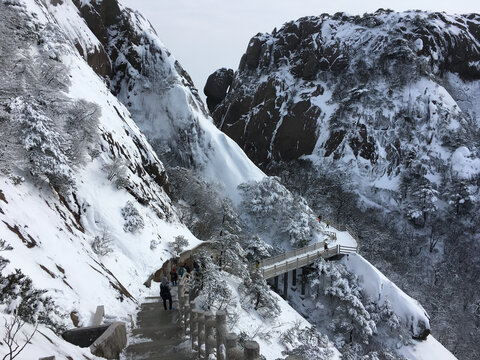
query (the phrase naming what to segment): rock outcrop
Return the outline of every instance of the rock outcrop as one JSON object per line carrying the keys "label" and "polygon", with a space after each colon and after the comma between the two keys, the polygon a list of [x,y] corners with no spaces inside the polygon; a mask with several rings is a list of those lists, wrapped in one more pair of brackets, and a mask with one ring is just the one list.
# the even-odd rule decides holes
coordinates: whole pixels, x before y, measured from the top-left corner
{"label": "rock outcrop", "polygon": [[[409,113],[417,106],[410,98],[410,105],[402,106],[404,90],[426,77],[434,84],[444,85],[447,74],[454,74],[464,81],[480,79],[480,15],[449,16],[442,13],[407,12],[402,13],[380,10],[375,13],[362,16],[348,16],[342,13],[317,17],[307,17],[285,24],[281,29],[270,34],[258,34],[251,39],[226,98],[213,108],[213,116],[219,128],[234,139],[255,162],[265,169],[272,163],[312,154],[314,149],[323,156],[339,159],[349,152],[373,165],[380,161],[392,172],[398,163],[398,148],[388,145],[404,141],[397,136],[391,137],[391,130],[399,126],[398,121],[405,121],[411,129],[421,126]],[[428,104],[435,97],[431,94],[419,94],[423,103]],[[441,107],[438,102],[431,105],[439,112]],[[388,159],[382,162],[383,149]],[[378,108],[379,104],[385,104],[384,109]]]}
{"label": "rock outcrop", "polygon": [[[480,268],[480,263],[471,251],[479,247],[475,236],[464,235],[480,225],[479,220],[469,223],[466,218],[478,219],[480,173],[480,103],[480,14],[452,15],[414,11],[398,13],[387,10],[380,10],[373,14],[350,16],[343,13],[300,18],[269,34],[257,34],[251,39],[225,98],[213,109],[214,124],[238,143],[252,160],[268,174],[278,175],[320,212],[357,226],[363,247],[375,262],[385,264],[393,270],[389,275],[401,279],[401,286],[416,294],[432,317],[432,333],[437,326],[451,336],[438,339],[467,358],[480,353],[480,349],[472,336],[478,330],[472,315],[461,302],[456,302],[443,288],[452,286],[451,293],[462,293],[458,298],[478,298],[480,294],[471,268]],[[413,335],[422,340],[429,335],[426,327]],[[432,268],[440,269],[441,276],[435,271],[434,280],[428,280]],[[469,279],[459,286],[456,278]],[[408,254],[408,267],[403,259]]]}
{"label": "rock outcrop", "polygon": [[204,93],[207,97],[207,106],[212,113],[216,107],[225,97],[228,89],[232,83],[233,79],[234,71],[231,69],[221,68],[209,76],[207,80],[206,84],[204,88]]}

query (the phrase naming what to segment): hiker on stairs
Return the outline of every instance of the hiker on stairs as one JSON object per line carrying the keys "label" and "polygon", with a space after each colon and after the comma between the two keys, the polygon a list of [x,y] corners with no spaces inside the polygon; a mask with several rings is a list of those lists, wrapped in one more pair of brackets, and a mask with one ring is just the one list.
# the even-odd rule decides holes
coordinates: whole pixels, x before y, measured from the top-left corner
{"label": "hiker on stairs", "polygon": [[169,309],[173,311],[172,304],[172,296],[171,296],[169,283],[167,277],[164,276],[160,285],[160,295],[163,301],[164,309],[167,310],[167,300],[169,300]]}
{"label": "hiker on stairs", "polygon": [[177,286],[178,275],[175,268],[173,268],[171,272],[170,271],[171,281],[173,286]]}

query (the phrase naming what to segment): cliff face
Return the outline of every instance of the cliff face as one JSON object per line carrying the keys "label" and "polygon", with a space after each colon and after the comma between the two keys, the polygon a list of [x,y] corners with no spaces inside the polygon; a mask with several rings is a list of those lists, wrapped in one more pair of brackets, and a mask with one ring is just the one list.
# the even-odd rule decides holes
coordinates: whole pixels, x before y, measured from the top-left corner
{"label": "cliff face", "polygon": [[[433,329],[439,323],[450,335],[439,338],[461,356],[473,348],[479,351],[471,335],[478,332],[476,322],[465,318],[476,319],[473,310],[452,299],[445,290],[458,275],[465,281],[456,290],[471,302],[479,295],[473,275],[480,267],[478,259],[469,252],[479,248],[478,236],[474,234],[478,221],[480,173],[480,74],[480,15],[474,14],[449,16],[443,13],[407,12],[402,13],[380,10],[373,14],[350,16],[341,13],[302,18],[288,23],[269,34],[258,34],[252,38],[223,99],[211,99],[211,111],[217,127],[235,140],[255,163],[269,174],[276,174],[307,199],[314,210],[358,227],[367,257],[395,278],[424,304],[432,317]],[[442,309],[447,309],[458,321],[450,324]],[[418,276],[412,274],[411,268],[416,268]],[[206,94],[213,85],[206,85]],[[407,255],[409,267],[403,260]]]}
{"label": "cliff face", "polygon": [[[139,13],[124,7],[114,0],[104,1],[74,1],[82,17],[100,44],[93,46],[91,52],[96,54],[96,48],[104,49],[98,52],[107,55],[106,61],[100,66],[86,58],[92,68],[107,79],[111,90],[128,109],[138,125],[162,160],[171,166],[184,166],[198,170],[211,180],[220,182],[230,197],[236,198],[236,186],[245,180],[262,178],[263,174],[251,162],[233,141],[229,139],[212,125],[212,120],[189,75],[163,45],[149,22]],[[227,165],[232,171],[228,173],[219,169],[219,164]],[[110,69],[107,73],[96,69]],[[96,56],[96,60],[101,61],[104,57]]]}
{"label": "cliff face", "polygon": [[419,142],[427,147],[437,139],[444,146],[451,134],[452,121],[461,123],[466,114],[475,110],[455,103],[459,98],[454,91],[462,91],[459,81],[472,81],[480,79],[480,19],[479,15],[449,16],[444,14],[413,12],[400,14],[380,10],[376,14],[352,17],[340,13],[333,16],[309,17],[285,24],[281,29],[270,34],[259,34],[250,41],[225,100],[212,111],[217,127],[236,140],[253,160],[265,169],[274,161],[295,159],[314,153],[326,158],[339,159],[351,155],[360,161],[367,161],[369,170],[374,167],[376,172],[392,174],[418,151],[409,148],[405,137],[396,131],[402,129],[409,134],[424,132]]}
{"label": "cliff face", "polygon": [[[78,15],[76,8],[70,2],[0,1],[0,133],[3,142],[0,151],[0,238],[1,317],[10,321],[15,308],[26,322],[41,322],[39,330],[48,334],[45,344],[37,336],[33,341],[31,356],[22,353],[23,358],[54,354],[81,358],[89,353],[67,345],[44,325],[55,328],[59,334],[66,327],[87,326],[97,305],[104,304],[109,314],[126,319],[134,313],[138,300],[154,289],[142,288],[143,281],[168,258],[168,241],[181,234],[187,237],[192,245],[198,241],[180,221],[168,193],[168,182],[164,166],[125,108],[109,90],[105,83],[85,61],[99,55],[97,71],[108,69],[103,44],[98,41]],[[1,353],[6,356],[6,346],[2,346]],[[7,329],[1,327],[2,338]]]}

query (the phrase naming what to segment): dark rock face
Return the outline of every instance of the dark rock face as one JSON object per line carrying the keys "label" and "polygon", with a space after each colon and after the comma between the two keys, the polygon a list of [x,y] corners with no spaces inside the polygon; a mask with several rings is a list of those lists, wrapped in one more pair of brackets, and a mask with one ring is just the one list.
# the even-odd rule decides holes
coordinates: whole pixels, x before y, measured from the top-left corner
{"label": "dark rock face", "polygon": [[429,326],[423,321],[419,321],[418,324],[417,323],[419,329],[417,331],[412,337],[413,339],[423,341],[427,339],[428,335],[430,335],[431,332]]}
{"label": "dark rock face", "polygon": [[[385,116],[375,108],[380,102],[379,98],[386,95],[391,107],[401,96],[393,90],[417,82],[422,76],[441,77],[448,73],[454,73],[464,80],[480,79],[480,16],[474,14],[463,16],[450,16],[440,13],[406,12],[402,13],[380,10],[376,13],[359,16],[348,16],[343,13],[304,18],[285,24],[283,28],[270,34],[258,34],[251,39],[226,97],[217,105],[217,100],[224,95],[209,99],[209,106],[217,125],[237,142],[251,158],[265,170],[272,162],[292,159],[311,154],[318,139],[322,139],[318,146],[323,156],[338,159],[348,152],[375,165],[379,159],[378,135],[383,136],[387,144],[403,143],[402,139],[389,137],[388,130],[398,125],[397,115]],[[394,159],[399,149],[390,146],[386,156]],[[398,164],[398,157],[389,165],[389,174]],[[209,83],[222,74],[220,70],[210,76]],[[377,91],[384,83],[386,94]],[[368,111],[360,108],[360,103],[369,107]],[[418,125],[414,121],[408,124],[412,128]],[[373,115],[364,116],[367,111]]]}
{"label": "dark rock face", "polygon": [[[226,96],[213,112],[216,125],[239,144],[249,157],[268,174],[278,175],[293,189],[305,196],[313,207],[332,212],[333,216],[364,229],[364,235],[360,237],[366,254],[376,253],[372,260],[391,265],[390,274],[399,279],[399,285],[422,302],[431,316],[433,329],[448,333],[448,337],[438,338],[444,345],[467,358],[477,357],[480,349],[473,335],[478,331],[478,324],[460,298],[479,298],[479,289],[470,281],[460,290],[456,278],[471,278],[471,266],[478,269],[480,263],[470,250],[477,238],[457,236],[470,227],[475,230],[479,225],[465,225],[461,207],[472,198],[477,198],[476,210],[470,210],[469,216],[476,219],[480,206],[478,194],[479,173],[469,177],[451,172],[456,151],[468,148],[469,161],[479,161],[480,67],[480,14],[450,16],[442,13],[407,12],[402,13],[380,10],[373,14],[352,17],[342,13],[302,18],[268,34],[257,34],[250,42]],[[434,232],[441,228],[443,242],[450,252],[442,259],[448,262],[442,276],[435,276],[436,285],[432,287],[427,277],[418,278],[417,273],[428,273],[435,245],[424,242],[421,251],[408,250],[408,237],[422,239],[435,237]],[[413,338],[424,341],[430,332],[430,324],[425,323],[411,329]],[[330,188],[342,188],[342,196],[334,199]],[[453,291],[449,294],[443,290],[451,284]],[[399,248],[398,256],[392,256],[392,249]],[[408,252],[408,266],[403,257]],[[462,240],[466,250],[458,245]],[[462,295],[452,297],[458,290]]]}
{"label": "dark rock face", "polygon": [[100,48],[91,49],[85,54],[81,46],[77,43],[76,47],[80,54],[86,58],[87,62],[97,74],[103,77],[109,77],[112,73],[112,64],[106,50],[108,39],[107,27],[115,22],[120,14],[120,10],[116,1],[112,0],[103,1],[98,3],[94,2],[91,7],[87,6],[82,7],[80,1],[74,0],[74,4],[76,5],[89,28],[102,44]]}
{"label": "dark rock face", "polygon": [[204,93],[207,97],[207,106],[212,113],[215,108],[225,97],[228,89],[232,83],[233,79],[234,71],[231,69],[221,68],[209,76],[207,80],[206,84],[204,88]]}

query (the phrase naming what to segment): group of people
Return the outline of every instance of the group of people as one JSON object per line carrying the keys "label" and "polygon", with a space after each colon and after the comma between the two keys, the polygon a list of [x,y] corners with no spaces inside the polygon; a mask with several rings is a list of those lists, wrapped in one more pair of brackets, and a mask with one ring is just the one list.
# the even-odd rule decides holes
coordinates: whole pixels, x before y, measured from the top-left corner
{"label": "group of people", "polygon": [[[175,310],[172,306],[172,298],[170,290],[170,285],[167,277],[164,276],[160,285],[160,295],[163,301],[164,309],[167,310],[167,300],[169,303],[169,310]],[[177,286],[179,276],[182,277],[186,272],[189,273],[190,269],[188,265],[184,264],[179,268],[177,273],[175,266],[171,269],[170,276],[171,282],[173,286]]]}

